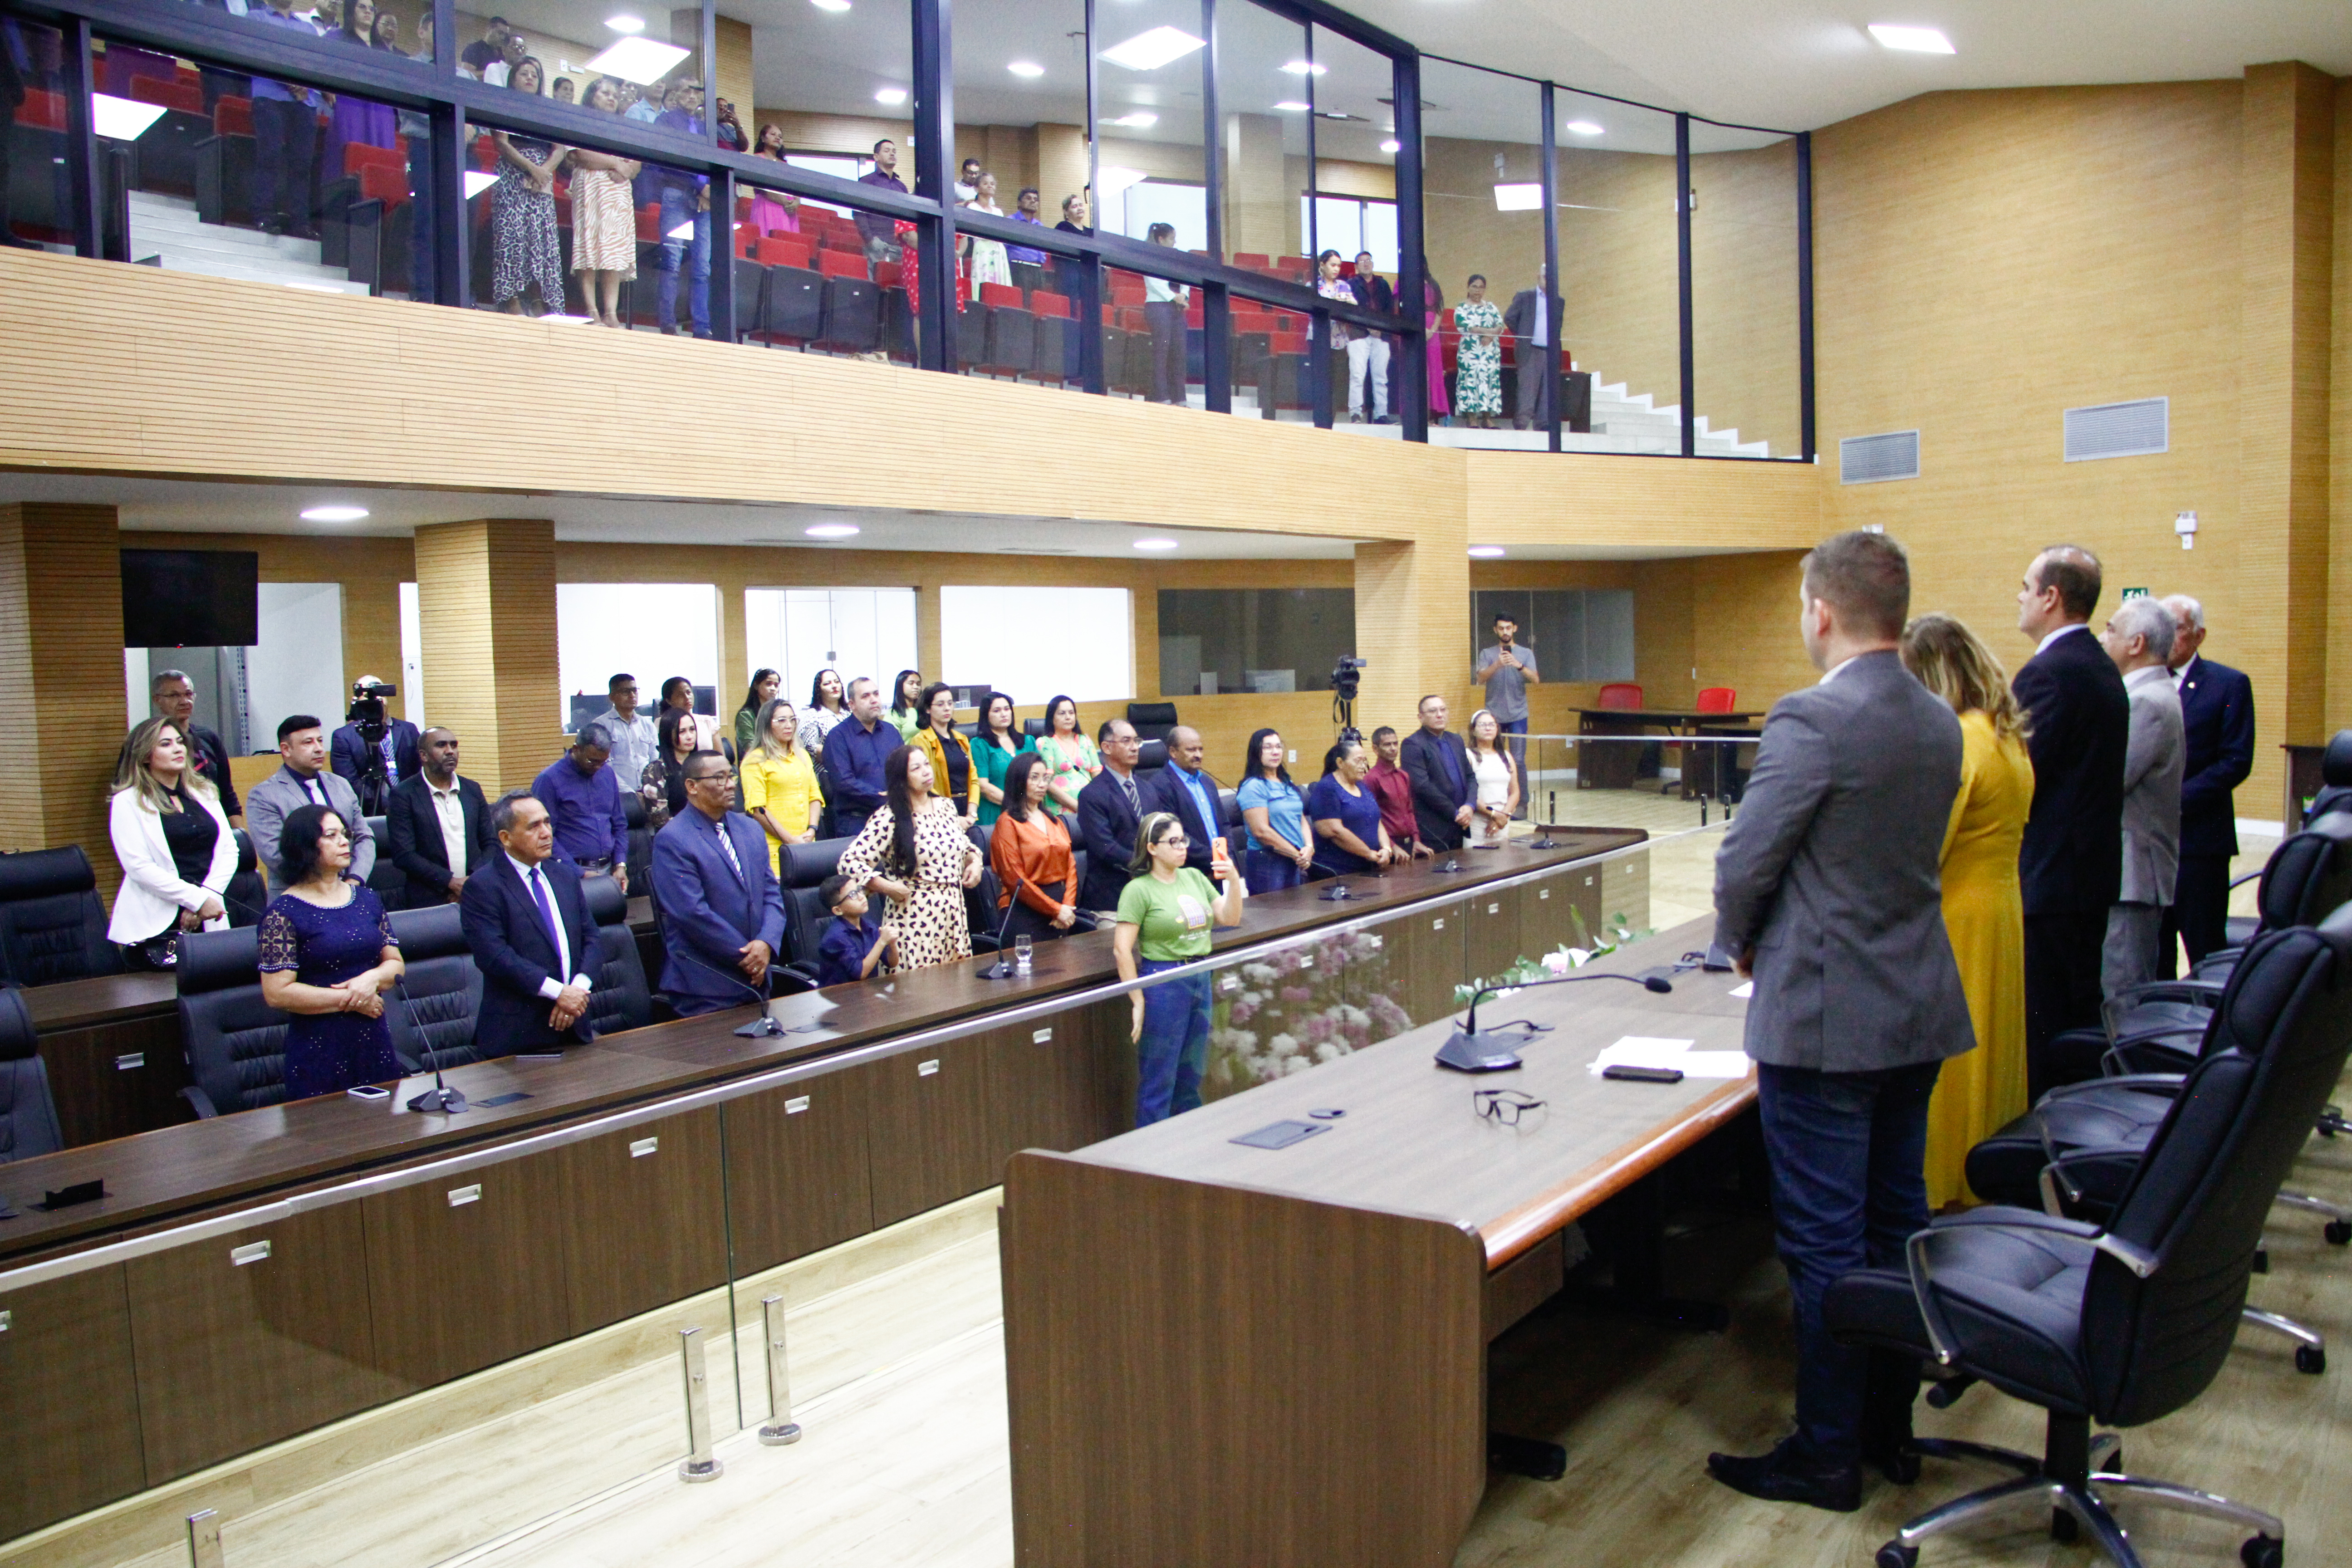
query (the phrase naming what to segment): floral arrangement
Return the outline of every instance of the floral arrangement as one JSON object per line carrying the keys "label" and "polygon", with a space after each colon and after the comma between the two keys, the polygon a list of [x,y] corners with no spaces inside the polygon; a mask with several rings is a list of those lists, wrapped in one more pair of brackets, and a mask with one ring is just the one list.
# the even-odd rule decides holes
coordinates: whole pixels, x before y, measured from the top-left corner
{"label": "floral arrangement", "polygon": [[1203,1100],[1222,1098],[1345,1056],[1414,1026],[1407,1010],[1389,994],[1384,941],[1377,932],[1358,930],[1290,946],[1218,975],[1207,1065],[1202,1083]]}
{"label": "floral arrangement", "polygon": [[1604,922],[1603,938],[1584,948],[1566,943],[1536,958],[1520,957],[1502,973],[1454,986],[1454,1006],[1465,1007],[1482,991],[1493,992],[1496,1000],[1509,994],[1511,989],[1532,982],[1560,976],[1651,932],[1632,931],[1628,917],[1621,911]]}

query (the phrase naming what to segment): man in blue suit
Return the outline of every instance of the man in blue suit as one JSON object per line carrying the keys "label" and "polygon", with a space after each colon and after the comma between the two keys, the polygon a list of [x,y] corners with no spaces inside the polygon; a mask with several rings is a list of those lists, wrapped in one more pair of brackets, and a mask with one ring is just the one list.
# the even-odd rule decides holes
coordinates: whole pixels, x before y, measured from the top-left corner
{"label": "man in blue suit", "polygon": [[681,1016],[709,1013],[765,997],[768,970],[782,942],[784,918],[781,892],[770,868],[765,831],[747,815],[732,810],[734,771],[717,752],[695,752],[685,761],[688,809],[673,818],[654,839],[652,875],[667,954],[662,987]]}
{"label": "man in blue suit", "polygon": [[1166,742],[1170,761],[1146,794],[1145,810],[1162,810],[1177,816],[1188,834],[1186,866],[1209,875],[1213,858],[1212,840],[1223,834],[1218,783],[1203,765],[1203,744],[1196,730],[1180,724],[1170,731]]}
{"label": "man in blue suit", "polygon": [[464,936],[485,981],[475,1028],[475,1046],[485,1058],[554,1050],[593,1037],[585,1015],[599,969],[593,926],[576,865],[555,856],[551,821],[545,806],[526,790],[505,795],[488,812],[489,823],[499,846],[463,883],[459,901]]}
{"label": "man in blue suit", "polygon": [[2231,860],[2237,852],[2233,792],[2249,775],[2253,755],[2255,720],[2250,679],[2241,671],[2200,657],[2206,628],[2200,602],[2178,594],[2162,601],[2175,617],[2179,629],[2169,659],[2186,729],[2186,755],[2181,793],[2180,844],[2174,900],[2163,926],[2158,973],[2168,977],[2176,971],[2176,935],[2186,947],[2191,964],[2225,944]]}

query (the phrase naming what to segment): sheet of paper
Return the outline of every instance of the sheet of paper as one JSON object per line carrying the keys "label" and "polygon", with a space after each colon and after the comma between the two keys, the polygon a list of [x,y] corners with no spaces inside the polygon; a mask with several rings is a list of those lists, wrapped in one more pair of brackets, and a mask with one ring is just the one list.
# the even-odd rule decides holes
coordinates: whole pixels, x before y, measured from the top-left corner
{"label": "sheet of paper", "polygon": [[1689,1078],[1736,1079],[1747,1078],[1751,1065],[1750,1059],[1744,1051],[1710,1051],[1692,1050],[1685,1053],[1670,1065],[1677,1067]]}
{"label": "sheet of paper", "polygon": [[1737,1079],[1746,1077],[1751,1063],[1744,1051],[1701,1051],[1692,1049],[1693,1040],[1646,1037],[1623,1037],[1606,1048],[1593,1060],[1590,1070],[1597,1075],[1607,1067],[1617,1065],[1676,1068],[1689,1078]]}
{"label": "sheet of paper", "polygon": [[1751,980],[1741,984],[1727,994],[1732,999],[1751,999],[1754,992],[1754,982]]}

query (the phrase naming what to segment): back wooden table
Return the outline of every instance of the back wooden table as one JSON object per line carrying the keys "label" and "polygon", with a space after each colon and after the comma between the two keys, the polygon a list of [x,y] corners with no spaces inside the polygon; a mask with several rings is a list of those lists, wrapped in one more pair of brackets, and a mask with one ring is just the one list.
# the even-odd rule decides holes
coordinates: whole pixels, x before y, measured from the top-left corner
{"label": "back wooden table", "polygon": [[[1523,1069],[1472,1077],[1433,1064],[1452,1026],[1435,1022],[1352,1056],[1073,1153],[1022,1152],[1009,1165],[1003,1237],[1016,1553],[1024,1568],[1214,1563],[1448,1565],[1486,1484],[1486,1344],[1559,1287],[1562,1227],[1732,1119],[1754,1100],[1754,1079],[1686,1079],[1672,1086],[1605,1080],[1588,1070],[1597,1053],[1626,1035],[1689,1038],[1697,1049],[1738,1049],[1746,1004],[1730,996],[1737,977],[1689,970],[1664,996],[1607,982],[1529,991],[1481,1006],[1486,1026],[1524,1016],[1555,1026],[1525,1047]],[[1613,954],[1595,967],[1627,973],[1706,946],[1708,921],[1695,921]],[[1233,1143],[1234,1137],[1319,1110],[1344,1111],[1324,1132],[1276,1151]],[[1512,1128],[1475,1114],[1474,1089],[1512,1088],[1547,1101]]]}

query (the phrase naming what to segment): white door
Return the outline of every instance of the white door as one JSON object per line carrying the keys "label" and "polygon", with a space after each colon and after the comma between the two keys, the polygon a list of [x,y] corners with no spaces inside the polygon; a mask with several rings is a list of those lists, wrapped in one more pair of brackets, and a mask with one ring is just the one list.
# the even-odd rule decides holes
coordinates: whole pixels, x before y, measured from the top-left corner
{"label": "white door", "polygon": [[915,592],[912,588],[749,589],[745,595],[747,657],[751,668],[772,667],[782,672],[782,692],[797,704],[805,704],[818,671],[829,668],[838,672],[845,685],[863,675],[885,687],[898,669],[916,667]]}

